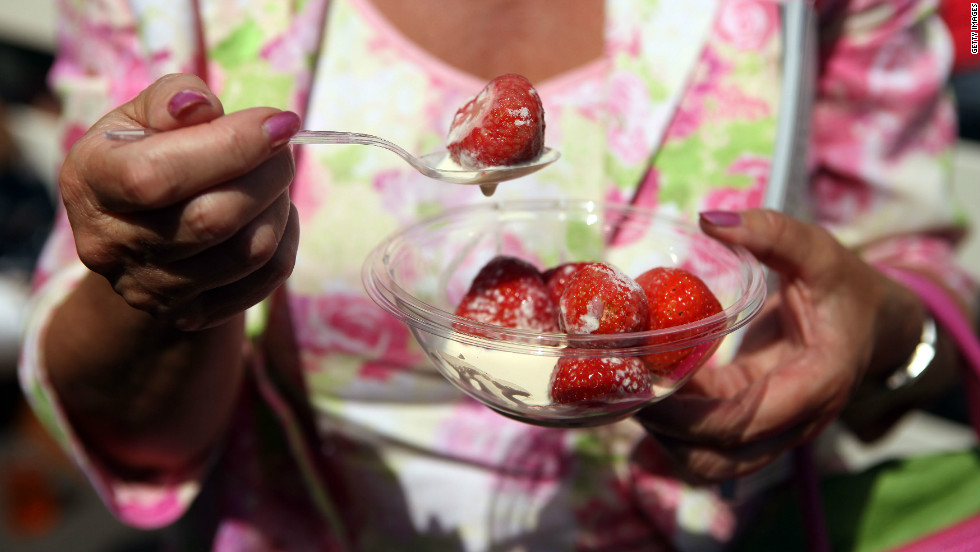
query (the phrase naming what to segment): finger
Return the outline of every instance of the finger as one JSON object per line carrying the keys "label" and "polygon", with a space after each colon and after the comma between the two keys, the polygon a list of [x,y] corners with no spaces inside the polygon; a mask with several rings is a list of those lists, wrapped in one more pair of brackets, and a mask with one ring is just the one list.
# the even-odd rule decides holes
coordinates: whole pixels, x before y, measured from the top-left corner
{"label": "finger", "polygon": [[258,167],[277,152],[299,128],[300,120],[295,113],[268,108],[252,108],[221,117],[208,123],[155,134],[139,141],[110,143],[106,139],[99,145],[105,150],[88,153],[101,154],[101,162],[87,165],[88,172],[83,176],[92,188],[97,207],[106,212],[132,212],[167,207],[189,198],[215,185],[241,176]]}
{"label": "finger", "polygon": [[[76,240],[79,258],[91,269],[113,280],[120,277],[119,270],[135,271],[133,276],[142,276],[143,272],[136,270],[142,266],[154,269],[197,255],[231,238],[287,191],[294,172],[293,157],[284,150],[245,177],[217,186],[173,207],[137,213],[113,214],[97,213],[93,231]],[[93,226],[91,218],[86,224],[78,220],[81,215],[74,214],[72,218],[79,234],[86,228]]]}
{"label": "finger", "polygon": [[144,90],[133,100],[122,107],[121,112],[132,120],[133,125],[138,128],[148,128],[164,131],[207,122],[223,115],[223,106],[204,81],[192,74],[171,74],[160,78]]}
{"label": "finger", "polygon": [[681,478],[694,484],[712,484],[748,475],[770,464],[788,450],[807,440],[818,428],[814,423],[794,427],[781,434],[762,441],[729,448],[714,448],[690,443],[658,435],[655,440]]}
{"label": "finger", "polygon": [[830,376],[822,377],[810,367],[825,365],[815,356],[811,361],[790,363],[759,378],[737,395],[727,398],[682,394],[675,395],[641,410],[636,416],[647,429],[657,434],[714,448],[726,448],[765,440],[814,419],[824,419],[835,414],[843,407],[843,399],[837,391],[838,386]]}
{"label": "finger", "polygon": [[205,123],[223,115],[223,107],[219,99],[201,79],[191,74],[171,74],[160,78],[143,90],[133,99],[108,113],[93,125],[87,134],[101,136],[106,130],[131,129],[148,129],[163,131]]}
{"label": "finger", "polygon": [[292,208],[288,193],[284,193],[269,208],[257,217],[231,239],[216,247],[204,251],[192,258],[181,261],[169,267],[172,272],[188,281],[195,282],[197,286],[194,291],[198,294],[231,284],[244,278],[269,263],[279,251],[282,242],[291,224]]}
{"label": "finger", "polygon": [[710,211],[701,214],[700,225],[704,232],[711,236],[731,244],[744,247],[764,264],[783,274],[799,277],[805,280],[822,276],[830,268],[830,264],[842,248],[832,236],[820,227],[804,223],[794,218],[772,210],[755,209],[740,212]]}
{"label": "finger", "polygon": [[[203,252],[197,256],[196,262],[187,266],[186,270],[181,267],[177,267],[178,274],[182,272],[195,281],[200,282],[200,291],[205,292],[225,286],[241,280],[270,263],[283,247],[283,242],[288,232],[296,233],[296,218],[288,192],[284,192],[269,208],[245,227],[232,239],[215,248]],[[230,267],[224,272],[215,273],[209,266]],[[285,252],[290,253],[293,245],[286,243]]]}
{"label": "finger", "polygon": [[173,319],[191,302],[207,291],[241,280],[268,263],[278,251],[287,227],[291,209],[288,193],[284,192],[272,205],[247,225],[232,238],[195,256],[174,263],[163,265],[146,265],[134,267],[120,276],[115,288],[131,306],[149,312],[160,319]]}
{"label": "finger", "polygon": [[288,278],[294,266],[299,237],[298,214],[294,205],[291,205],[290,214],[284,236],[274,256],[264,265],[244,278],[228,285],[220,287],[202,294],[191,310],[176,321],[176,327],[185,330],[199,330],[218,325],[246,309],[258,303],[268,296]]}
{"label": "finger", "polygon": [[149,262],[164,264],[188,258],[210,249],[240,232],[243,226],[264,212],[275,202],[282,202],[295,172],[294,158],[286,152],[280,152],[243,177],[211,188],[174,207],[153,212],[119,215],[117,219],[134,226],[133,235],[128,238],[128,246],[134,250],[139,249],[141,256]]}

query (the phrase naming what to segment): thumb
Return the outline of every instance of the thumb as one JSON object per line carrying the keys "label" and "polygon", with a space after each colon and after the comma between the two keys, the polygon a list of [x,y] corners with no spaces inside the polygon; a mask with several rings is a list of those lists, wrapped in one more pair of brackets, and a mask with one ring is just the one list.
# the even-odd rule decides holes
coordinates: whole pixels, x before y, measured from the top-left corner
{"label": "thumb", "polygon": [[743,247],[755,256],[759,261],[782,274],[812,280],[827,274],[847,251],[829,232],[819,226],[805,223],[787,215],[769,209],[751,209],[740,212],[724,211],[708,211],[701,213],[699,222],[703,231],[710,236],[730,244]]}
{"label": "thumb", "polygon": [[131,119],[135,126],[160,130],[169,130],[204,123],[219,117],[223,114],[222,104],[202,79],[192,74],[171,74],[160,78],[144,90],[134,99],[120,108],[120,112]]}

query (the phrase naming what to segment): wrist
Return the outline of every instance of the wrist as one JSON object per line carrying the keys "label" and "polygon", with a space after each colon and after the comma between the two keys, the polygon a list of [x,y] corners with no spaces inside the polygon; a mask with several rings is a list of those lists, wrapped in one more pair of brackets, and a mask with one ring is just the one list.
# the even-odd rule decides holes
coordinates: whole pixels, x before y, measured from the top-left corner
{"label": "wrist", "polygon": [[[885,381],[898,370],[903,370],[914,356],[926,330],[934,328],[931,316],[922,301],[914,292],[884,275],[880,275],[883,287],[878,305],[875,325],[873,349],[864,377],[865,381],[879,388],[885,385]],[[934,347],[935,341],[934,336],[932,340]]]}
{"label": "wrist", "polygon": [[872,441],[884,435],[907,411],[930,403],[955,384],[956,374],[955,349],[924,299],[903,281],[891,278],[889,270],[883,270],[882,280],[886,283],[877,312],[874,350],[860,386],[856,389],[842,415],[844,421],[858,437],[865,441]]}

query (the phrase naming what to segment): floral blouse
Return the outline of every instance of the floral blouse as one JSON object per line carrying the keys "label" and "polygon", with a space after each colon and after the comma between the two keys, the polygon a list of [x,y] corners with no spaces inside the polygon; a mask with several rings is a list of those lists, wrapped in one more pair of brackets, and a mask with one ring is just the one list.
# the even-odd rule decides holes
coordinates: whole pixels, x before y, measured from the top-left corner
{"label": "floral blouse", "polygon": [[[463,396],[429,366],[405,327],[373,305],[360,284],[361,263],[372,247],[397,228],[431,212],[487,200],[477,189],[428,181],[390,153],[373,147],[296,147],[297,175],[291,192],[304,228],[296,265],[286,288],[250,313],[254,349],[234,424],[206,464],[151,481],[127,480],[107,467],[75,436],[46,380],[40,344],[47,317],[83,273],[65,217],[58,223],[37,269],[34,308],[21,363],[22,383],[35,409],[121,521],[140,527],[159,527],[182,520],[185,550],[710,550],[733,538],[736,511],[714,488],[694,488],[678,482],[638,424],[630,420],[594,429],[552,430],[511,421]],[[941,91],[952,57],[947,35],[932,14],[935,2],[855,0],[818,4],[819,29],[808,156],[794,152],[782,160],[809,173],[775,184],[777,136],[785,100],[783,4],[764,0],[606,0],[605,55],[587,65],[536,85],[546,110],[547,143],[563,152],[560,163],[499,190],[493,199],[582,198],[632,203],[691,218],[700,210],[786,205],[781,197],[796,197],[807,214],[875,262],[928,270],[966,301],[975,296],[975,284],[953,262],[953,246],[965,223],[946,187],[951,146],[956,134],[953,110]],[[101,0],[60,0],[60,54],[51,78],[64,103],[63,145],[66,149],[98,118],[167,72],[193,72],[206,79],[227,111],[267,104],[301,113],[306,128],[344,129],[381,135],[416,152],[442,148],[454,110],[486,83],[433,57],[397,31],[367,0]]]}

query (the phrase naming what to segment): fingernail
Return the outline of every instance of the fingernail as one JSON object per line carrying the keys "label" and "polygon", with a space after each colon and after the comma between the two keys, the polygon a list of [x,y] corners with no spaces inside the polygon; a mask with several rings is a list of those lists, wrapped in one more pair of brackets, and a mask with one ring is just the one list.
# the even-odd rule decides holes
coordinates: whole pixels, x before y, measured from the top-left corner
{"label": "fingernail", "polygon": [[208,97],[203,93],[197,90],[187,89],[176,93],[170,100],[168,106],[168,111],[174,118],[178,118],[190,108],[197,105],[203,105],[209,103]]}
{"label": "fingernail", "polygon": [[706,211],[699,213],[702,220],[712,225],[722,227],[731,227],[740,225],[742,222],[742,217],[739,212],[715,210],[713,211]]}
{"label": "fingernail", "polygon": [[284,143],[298,131],[300,126],[300,119],[298,115],[290,111],[283,111],[266,119],[263,125],[269,137],[271,146],[276,147]]}

